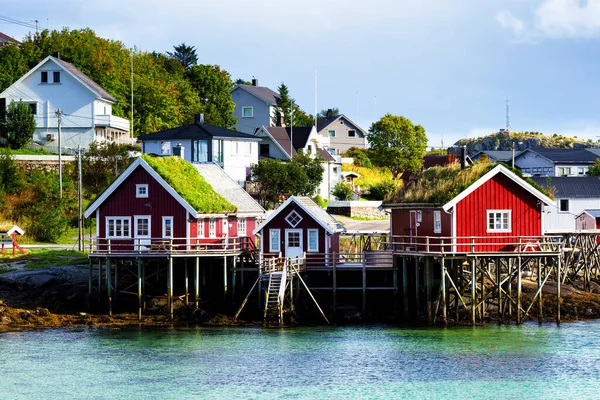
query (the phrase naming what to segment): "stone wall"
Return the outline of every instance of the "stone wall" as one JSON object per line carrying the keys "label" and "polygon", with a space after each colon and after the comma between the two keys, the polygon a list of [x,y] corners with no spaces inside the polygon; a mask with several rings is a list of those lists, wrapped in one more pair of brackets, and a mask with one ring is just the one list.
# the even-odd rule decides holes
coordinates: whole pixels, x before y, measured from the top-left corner
{"label": "stone wall", "polygon": [[327,210],[329,214],[341,215],[349,217],[358,217],[370,219],[377,219],[388,218],[388,215],[379,209],[382,203],[381,201],[330,201]]}

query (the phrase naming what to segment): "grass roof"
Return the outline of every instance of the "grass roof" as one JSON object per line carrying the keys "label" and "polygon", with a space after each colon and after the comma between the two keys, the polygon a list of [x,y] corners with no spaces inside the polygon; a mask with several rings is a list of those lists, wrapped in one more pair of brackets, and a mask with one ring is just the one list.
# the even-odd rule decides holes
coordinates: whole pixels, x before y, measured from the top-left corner
{"label": "grass roof", "polygon": [[141,157],[186,201],[200,214],[221,213],[237,212],[237,207],[232,204],[215,191],[210,184],[208,184],[195,167],[190,163],[179,157],[172,156],[168,157],[156,157],[145,154]]}
{"label": "grass roof", "polygon": [[[484,175],[498,165],[497,163],[476,163],[469,167],[461,170],[459,162],[445,166],[437,166],[429,168],[420,174],[414,182],[407,187],[399,190],[391,199],[389,203],[417,203],[442,205],[448,202],[466,189]],[[535,188],[549,197],[553,198],[552,194],[547,190],[538,185],[530,179],[522,176],[521,172],[504,165]]]}

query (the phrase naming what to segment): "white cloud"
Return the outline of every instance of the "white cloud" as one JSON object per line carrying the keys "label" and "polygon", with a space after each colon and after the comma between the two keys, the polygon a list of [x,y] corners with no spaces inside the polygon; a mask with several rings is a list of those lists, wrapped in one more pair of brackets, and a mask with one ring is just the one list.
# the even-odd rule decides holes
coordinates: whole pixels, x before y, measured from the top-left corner
{"label": "white cloud", "polygon": [[600,37],[600,0],[544,0],[533,10],[530,24],[524,23],[522,19],[517,18],[509,10],[503,10],[495,16],[500,26],[511,31],[518,39],[530,39],[537,40],[545,38],[557,39],[566,38],[595,38]]}

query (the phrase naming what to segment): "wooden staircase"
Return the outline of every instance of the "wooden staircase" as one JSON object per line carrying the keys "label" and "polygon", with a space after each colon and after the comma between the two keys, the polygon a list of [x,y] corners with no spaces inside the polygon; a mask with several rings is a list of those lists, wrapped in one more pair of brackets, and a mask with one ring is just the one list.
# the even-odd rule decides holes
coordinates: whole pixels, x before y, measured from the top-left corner
{"label": "wooden staircase", "polygon": [[287,281],[287,271],[284,267],[284,271],[271,272],[268,276],[269,278],[266,295],[264,313],[264,322],[267,326],[270,323],[277,322],[278,326],[283,326],[283,303]]}

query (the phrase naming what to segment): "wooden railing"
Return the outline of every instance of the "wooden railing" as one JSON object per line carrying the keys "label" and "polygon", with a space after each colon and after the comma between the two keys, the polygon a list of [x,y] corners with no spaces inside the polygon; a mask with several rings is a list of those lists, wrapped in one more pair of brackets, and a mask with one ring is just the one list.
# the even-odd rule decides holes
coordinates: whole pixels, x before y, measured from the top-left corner
{"label": "wooden railing", "polygon": [[194,253],[223,254],[236,253],[247,250],[255,250],[256,247],[251,237],[211,238],[100,238],[93,238],[90,243],[90,253],[95,254],[182,254]]}

